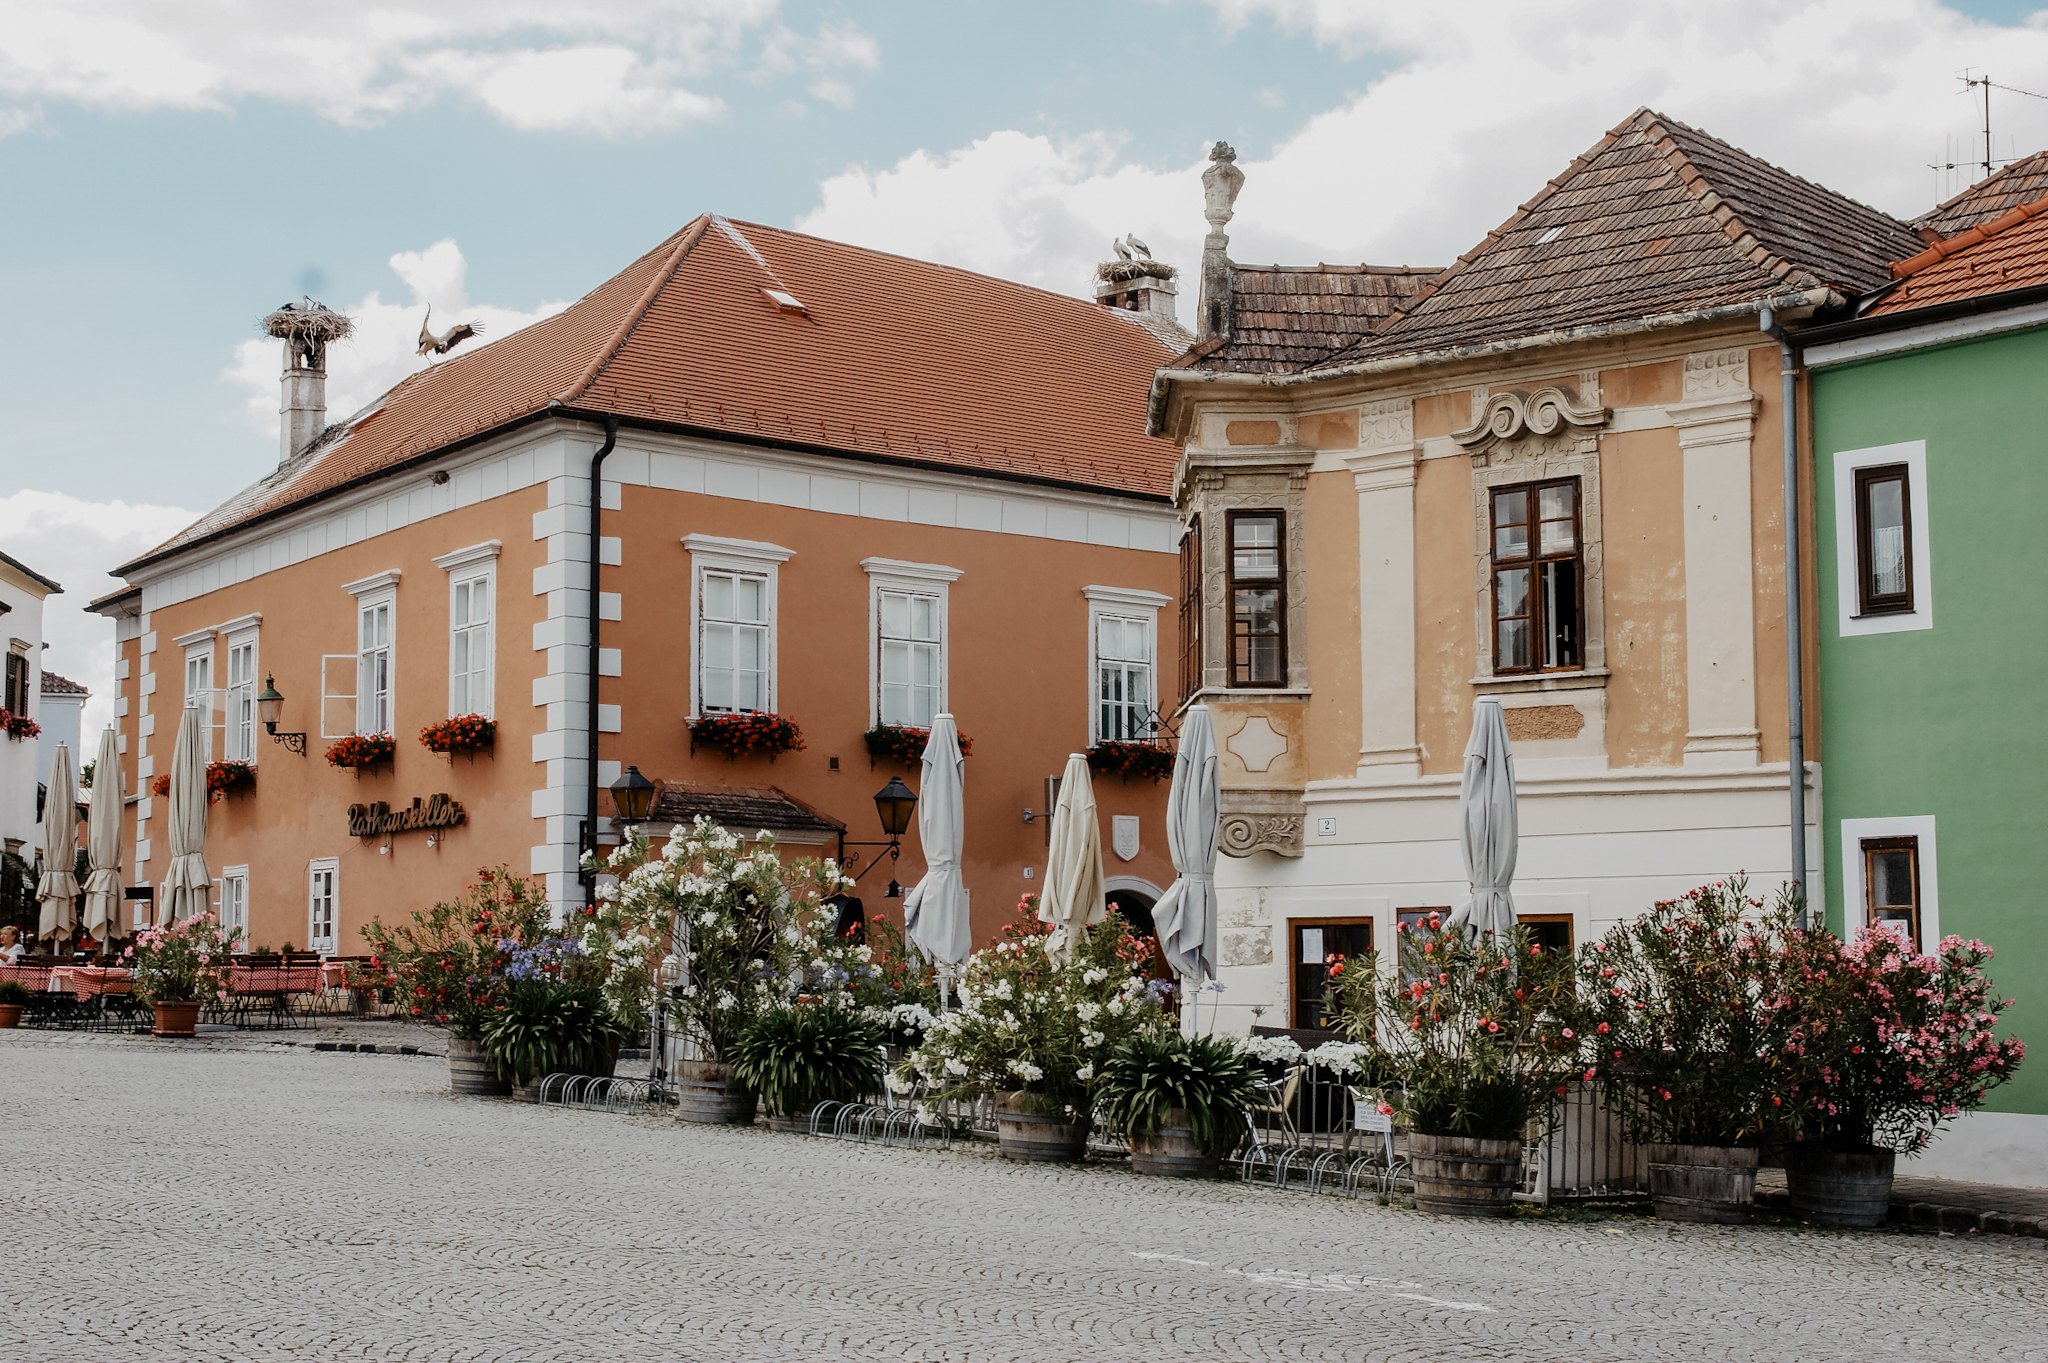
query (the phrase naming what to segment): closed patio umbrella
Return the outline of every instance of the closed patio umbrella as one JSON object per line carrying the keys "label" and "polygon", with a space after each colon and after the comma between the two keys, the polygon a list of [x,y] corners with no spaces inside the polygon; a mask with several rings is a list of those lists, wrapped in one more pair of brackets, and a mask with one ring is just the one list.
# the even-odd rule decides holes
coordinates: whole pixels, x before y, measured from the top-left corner
{"label": "closed patio umbrella", "polygon": [[122,898],[120,841],[124,791],[115,730],[110,726],[103,730],[93,770],[94,782],[87,832],[87,848],[90,872],[85,888],[84,931],[100,943],[123,930],[119,918]]}
{"label": "closed patio umbrella", "polygon": [[1045,886],[1037,913],[1040,919],[1053,925],[1046,952],[1056,963],[1068,960],[1075,946],[1087,941],[1087,927],[1103,920],[1105,912],[1099,821],[1087,759],[1081,754],[1069,755],[1053,816]]}
{"label": "closed patio umbrella", "polygon": [[183,709],[172,755],[168,802],[168,816],[171,862],[160,892],[159,925],[170,924],[211,910],[211,880],[204,856],[208,793],[206,784],[207,738],[204,715],[197,706]]}
{"label": "closed patio umbrella", "polygon": [[74,872],[76,849],[76,793],[70,750],[62,743],[55,745],[45,796],[42,839],[43,869],[38,886],[38,897],[41,902],[38,938],[64,942],[74,934],[75,898],[79,892]]}
{"label": "closed patio umbrella", "polygon": [[1167,841],[1177,878],[1152,909],[1161,952],[1183,984],[1183,993],[1215,975],[1216,937],[1214,877],[1220,816],[1220,776],[1212,722],[1208,706],[1190,706],[1179,740],[1167,805]]}
{"label": "closed patio umbrella", "polygon": [[922,759],[922,779],[917,808],[919,831],[927,867],[925,875],[907,894],[904,905],[905,936],[948,976],[965,962],[972,948],[968,893],[962,881],[960,864],[964,834],[964,759],[960,752],[954,716],[944,713],[936,715]]}
{"label": "closed patio umbrella", "polygon": [[1508,932],[1517,922],[1510,889],[1518,852],[1518,819],[1511,752],[1502,707],[1496,697],[1480,697],[1474,708],[1473,728],[1466,747],[1460,798],[1461,848],[1472,897],[1449,918],[1452,926],[1469,926],[1479,932]]}

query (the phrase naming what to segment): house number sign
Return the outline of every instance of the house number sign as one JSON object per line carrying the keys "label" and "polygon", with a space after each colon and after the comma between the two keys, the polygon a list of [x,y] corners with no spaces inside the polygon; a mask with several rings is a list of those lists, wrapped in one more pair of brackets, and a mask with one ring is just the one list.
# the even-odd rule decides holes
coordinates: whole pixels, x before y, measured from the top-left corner
{"label": "house number sign", "polygon": [[411,831],[449,828],[466,822],[466,813],[462,805],[443,792],[422,799],[415,797],[411,806],[394,811],[387,802],[351,805],[348,810],[349,834],[357,838]]}

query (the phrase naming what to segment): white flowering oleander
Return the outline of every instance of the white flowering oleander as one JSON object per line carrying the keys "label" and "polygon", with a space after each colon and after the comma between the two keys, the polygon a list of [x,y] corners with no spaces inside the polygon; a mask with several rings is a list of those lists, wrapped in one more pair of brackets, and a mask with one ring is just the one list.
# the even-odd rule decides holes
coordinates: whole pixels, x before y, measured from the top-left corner
{"label": "white flowering oleander", "polygon": [[949,1057],[944,1061],[943,1069],[946,1074],[960,1077],[964,1077],[970,1072],[968,1066],[962,1061],[955,1057]]}
{"label": "white flowering oleander", "polygon": [[884,1082],[889,1091],[900,1095],[910,1093],[915,1087],[914,1082],[903,1077],[894,1071],[887,1071],[884,1075]]}
{"label": "white flowering oleander", "polygon": [[1284,1036],[1272,1037],[1253,1036],[1238,1040],[1239,1049],[1264,1062],[1290,1063],[1299,1060],[1304,1052],[1293,1038]]}
{"label": "white flowering oleander", "polygon": [[1076,1077],[1082,1080],[1092,1080],[1095,1074],[1095,1067],[1092,1061],[1076,1070]]}
{"label": "white flowering oleander", "polygon": [[1326,1068],[1340,1075],[1347,1075],[1362,1070],[1368,1048],[1360,1044],[1348,1042],[1330,1041],[1321,1044],[1306,1053],[1302,1058],[1312,1064]]}
{"label": "white flowering oleander", "polygon": [[1087,968],[1083,973],[1083,978],[1086,983],[1092,984],[1099,983],[1107,978],[1108,972],[1105,968],[1098,966]]}
{"label": "white flowering oleander", "polygon": [[1102,1005],[1087,1001],[1083,1001],[1075,1006],[1075,1013],[1078,1018],[1085,1022],[1094,1020],[1102,1011]]}
{"label": "white flowering oleander", "polygon": [[1044,1077],[1044,1072],[1042,1068],[1020,1058],[1013,1058],[1007,1062],[1006,1069],[1028,1082],[1034,1082]]}

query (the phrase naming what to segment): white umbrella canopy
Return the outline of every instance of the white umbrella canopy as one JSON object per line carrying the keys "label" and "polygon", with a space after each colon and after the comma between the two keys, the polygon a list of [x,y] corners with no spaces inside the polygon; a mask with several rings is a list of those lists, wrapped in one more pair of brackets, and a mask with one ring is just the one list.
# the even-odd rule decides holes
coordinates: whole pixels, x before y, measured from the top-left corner
{"label": "white umbrella canopy", "polygon": [[84,929],[93,939],[103,942],[123,929],[119,919],[122,898],[120,847],[124,791],[115,730],[110,726],[103,730],[93,769],[94,781],[87,831],[87,848],[90,872],[85,888]]}
{"label": "white umbrella canopy", "polygon": [[208,750],[205,717],[196,706],[183,709],[172,755],[168,802],[168,818],[171,860],[168,873],[162,885],[157,923],[164,926],[211,909],[211,880],[203,853],[207,815],[206,771]]}
{"label": "white umbrella canopy", "polygon": [[69,746],[60,743],[55,745],[44,801],[42,851],[44,868],[38,884],[38,896],[41,903],[38,938],[66,941],[74,934],[75,900],[79,890],[74,873],[76,850],[76,790]]}
{"label": "white umbrella canopy", "polygon": [[1073,948],[1086,940],[1088,926],[1101,922],[1105,913],[1099,820],[1088,762],[1083,754],[1069,755],[1053,817],[1045,887],[1039,905],[1038,918],[1053,925],[1046,952],[1057,963],[1070,958]]}
{"label": "white umbrella canopy", "polygon": [[1496,697],[1481,697],[1475,705],[1472,731],[1466,747],[1460,798],[1461,848],[1472,897],[1449,918],[1452,926],[1467,926],[1479,932],[1507,933],[1515,926],[1516,912],[1509,888],[1515,870],[1518,848],[1518,821],[1512,758],[1502,707]]}
{"label": "white umbrella canopy", "polygon": [[1152,910],[1161,952],[1186,987],[1215,977],[1216,925],[1214,878],[1220,822],[1220,771],[1209,707],[1197,705],[1189,708],[1179,740],[1167,805],[1167,843],[1177,877]]}
{"label": "white umbrella canopy", "polygon": [[927,866],[925,875],[907,894],[904,905],[905,936],[940,968],[950,970],[964,963],[972,949],[968,891],[963,883],[960,865],[964,835],[964,760],[960,751],[954,716],[944,712],[935,717],[922,760],[922,779],[917,808],[920,837]]}

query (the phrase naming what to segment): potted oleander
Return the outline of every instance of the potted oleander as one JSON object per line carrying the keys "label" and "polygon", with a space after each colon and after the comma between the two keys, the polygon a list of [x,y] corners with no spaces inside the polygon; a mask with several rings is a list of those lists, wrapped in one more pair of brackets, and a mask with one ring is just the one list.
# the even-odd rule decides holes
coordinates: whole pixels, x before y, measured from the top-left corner
{"label": "potted oleander", "polygon": [[1263,1078],[1260,1062],[1233,1039],[1210,1036],[1188,1037],[1174,1029],[1162,1027],[1141,1032],[1124,1041],[1103,1068],[1095,1094],[1099,1112],[1131,1141],[1133,1171],[1144,1175],[1174,1177],[1215,1177],[1222,1161],[1248,1134],[1243,1114]]}
{"label": "potted oleander", "polygon": [[732,1065],[736,1074],[767,1109],[772,1130],[803,1131],[814,1108],[825,1102],[848,1103],[879,1089],[881,1077],[882,1030],[852,1007],[821,999],[767,1009],[747,1026],[732,1051]]}
{"label": "potted oleander", "polygon": [[1771,907],[1749,896],[1740,876],[1692,890],[1611,931],[1579,954],[1577,998],[1566,1009],[1593,1079],[1630,1140],[1646,1147],[1650,1189],[1659,1219],[1739,1225],[1750,1218],[1760,1147],[1775,1140],[1785,1127],[1790,1016],[1783,1004],[1780,955],[1796,901],[1784,892]]}
{"label": "potted oleander", "polygon": [[154,1009],[153,1035],[165,1037],[195,1036],[198,1017],[207,1002],[226,997],[224,983],[241,929],[223,929],[214,914],[207,911],[167,925],[141,929],[132,947],[124,949],[123,958],[131,961],[135,992]]}

